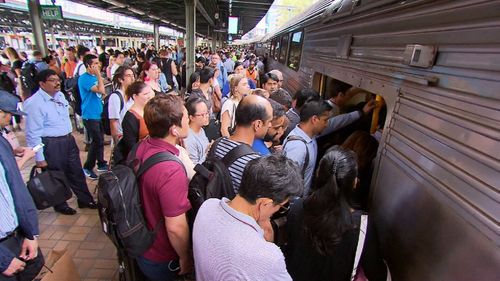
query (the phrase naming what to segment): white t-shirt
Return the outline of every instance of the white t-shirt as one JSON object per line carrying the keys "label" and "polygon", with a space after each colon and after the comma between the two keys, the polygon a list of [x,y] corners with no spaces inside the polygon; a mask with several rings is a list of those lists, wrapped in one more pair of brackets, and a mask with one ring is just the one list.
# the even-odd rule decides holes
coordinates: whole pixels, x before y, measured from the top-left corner
{"label": "white t-shirt", "polygon": [[[135,102],[131,99],[125,102],[125,98],[123,94],[122,95],[122,96],[124,100],[124,106],[120,111],[121,104],[120,99],[116,94],[112,94],[109,98],[108,105],[108,109],[109,119],[118,119],[120,124],[119,129],[120,133],[122,133],[121,123],[122,123],[124,116],[133,104]],[[121,93],[120,89],[117,91]]]}
{"label": "white t-shirt", "polygon": [[237,101],[234,99],[229,98],[223,103],[221,111],[221,123],[222,121],[222,117],[225,111],[226,112],[227,111],[229,115],[231,121],[230,123],[230,127],[233,128],[235,124],[235,115],[236,109],[239,103],[239,101]]}
{"label": "white t-shirt", "polygon": [[[73,76],[74,77],[76,76],[78,71],[79,71],[78,76],[80,76],[84,74],[85,72],[86,74],[86,69],[84,65],[83,66],[83,62],[81,59],[77,64],[74,71]],[[81,67],[79,66],[82,65]]]}
{"label": "white t-shirt", "polygon": [[116,71],[116,70],[121,66],[115,63],[111,68],[110,72],[111,76],[111,80],[112,79]]}

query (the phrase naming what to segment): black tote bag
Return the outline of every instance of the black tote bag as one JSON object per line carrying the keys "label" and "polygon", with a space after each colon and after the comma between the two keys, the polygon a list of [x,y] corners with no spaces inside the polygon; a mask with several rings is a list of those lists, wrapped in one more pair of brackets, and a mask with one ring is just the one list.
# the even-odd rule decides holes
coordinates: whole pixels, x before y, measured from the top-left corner
{"label": "black tote bag", "polygon": [[39,173],[35,165],[30,172],[30,179],[27,183],[27,187],[31,195],[38,210],[42,210],[64,202],[72,197],[72,193],[69,187],[69,182],[63,171],[46,170]]}

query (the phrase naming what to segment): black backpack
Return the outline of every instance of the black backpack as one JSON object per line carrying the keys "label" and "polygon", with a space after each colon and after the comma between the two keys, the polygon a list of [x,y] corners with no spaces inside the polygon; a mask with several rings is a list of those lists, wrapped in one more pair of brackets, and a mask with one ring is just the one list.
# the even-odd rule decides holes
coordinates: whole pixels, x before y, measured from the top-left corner
{"label": "black backpack", "polygon": [[37,68],[35,63],[29,61],[25,61],[22,66],[21,70],[21,74],[20,78],[21,82],[21,87],[23,91],[26,95],[28,92],[30,96],[35,93],[38,89],[39,87],[35,80],[35,78],[38,72]]}
{"label": "black backpack", "polygon": [[171,66],[171,64],[173,60],[169,58],[162,58],[160,59],[159,60],[159,67],[162,73],[164,73],[165,77],[166,77],[167,83],[172,89],[174,88],[174,84]]}
{"label": "black backpack", "polygon": [[14,83],[8,75],[8,73],[6,72],[1,72],[0,75],[0,89],[8,92],[17,96],[16,93],[16,88]]}
{"label": "black backpack", "polygon": [[84,67],[84,64],[80,64],[77,69],[76,74],[74,77],[66,79],[64,83],[64,85],[66,93],[72,97],[71,102],[73,105],[73,109],[75,113],[81,116],[82,115],[81,104],[82,102],[79,89],[78,82],[79,76],[80,78],[79,72],[81,67]]}
{"label": "black backpack", "polygon": [[196,173],[195,174],[189,183],[188,198],[191,204],[192,208],[189,214],[190,223],[192,224],[197,213],[204,201],[210,198],[220,198],[225,197],[229,199],[233,199],[235,194],[230,173],[228,167],[238,159],[246,155],[255,154],[252,148],[246,144],[241,144],[229,151],[222,159],[218,159],[215,155],[216,149],[220,142],[224,138],[219,138],[212,145],[206,160],[201,164],[197,164],[194,169]]}
{"label": "black backpack", "polygon": [[111,135],[111,129],[109,115],[109,100],[112,95],[115,94],[119,97],[120,101],[120,113],[124,106],[124,100],[122,94],[118,91],[113,91],[103,99],[103,110],[101,114],[101,120],[103,125],[104,131],[106,135]]}
{"label": "black backpack", "polygon": [[117,248],[124,249],[128,256],[135,258],[141,255],[150,248],[154,241],[156,232],[164,223],[163,219],[158,222],[153,230],[149,229],[143,213],[139,190],[138,179],[151,167],[161,162],[168,161],[175,161],[184,167],[182,163],[177,157],[170,153],[166,152],[161,152],[153,155],[145,160],[139,167],[135,173],[135,168],[131,168],[138,163],[135,159],[135,154],[138,144],[132,149],[129,165],[118,165],[113,167],[111,171],[106,172],[100,175],[97,187],[98,203],[99,214],[102,224],[102,228]]}

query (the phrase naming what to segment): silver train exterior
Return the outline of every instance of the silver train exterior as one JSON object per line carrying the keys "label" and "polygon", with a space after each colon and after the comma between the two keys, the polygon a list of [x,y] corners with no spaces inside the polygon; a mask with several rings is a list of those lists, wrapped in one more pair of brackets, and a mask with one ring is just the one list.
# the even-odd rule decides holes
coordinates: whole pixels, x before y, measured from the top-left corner
{"label": "silver train exterior", "polygon": [[[394,280],[451,280],[455,281],[486,280],[500,280],[500,68],[500,0],[459,0],[451,1],[409,0],[405,1],[383,0],[333,1],[329,0],[318,3],[277,32],[267,36],[256,44],[257,54],[266,55],[269,69],[280,69],[284,74],[286,88],[291,92],[307,87],[319,89],[326,75],[383,96],[387,105],[387,116],[371,187],[371,214],[377,225],[383,252]],[[296,32],[302,32],[300,62],[299,66],[291,65],[288,54],[292,38]],[[282,42],[284,59],[274,52],[278,41]]]}

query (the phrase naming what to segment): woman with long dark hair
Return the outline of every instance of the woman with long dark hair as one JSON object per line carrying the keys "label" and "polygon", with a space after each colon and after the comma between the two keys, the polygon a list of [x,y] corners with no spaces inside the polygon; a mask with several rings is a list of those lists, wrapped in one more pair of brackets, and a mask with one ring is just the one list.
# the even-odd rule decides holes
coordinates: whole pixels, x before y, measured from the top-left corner
{"label": "woman with long dark hair", "polygon": [[[379,253],[378,248],[376,233],[371,223],[366,223],[367,217],[363,212],[354,210],[352,203],[352,195],[357,179],[357,165],[355,153],[338,146],[333,146],[320,161],[316,181],[316,188],[309,197],[295,201],[290,210],[287,227],[288,235],[288,244],[285,249],[285,255],[288,270],[294,281],[309,280],[334,280],[345,281],[352,280],[355,274],[360,274],[363,270],[369,280],[386,280],[386,267]],[[358,241],[362,249],[358,250]]]}

